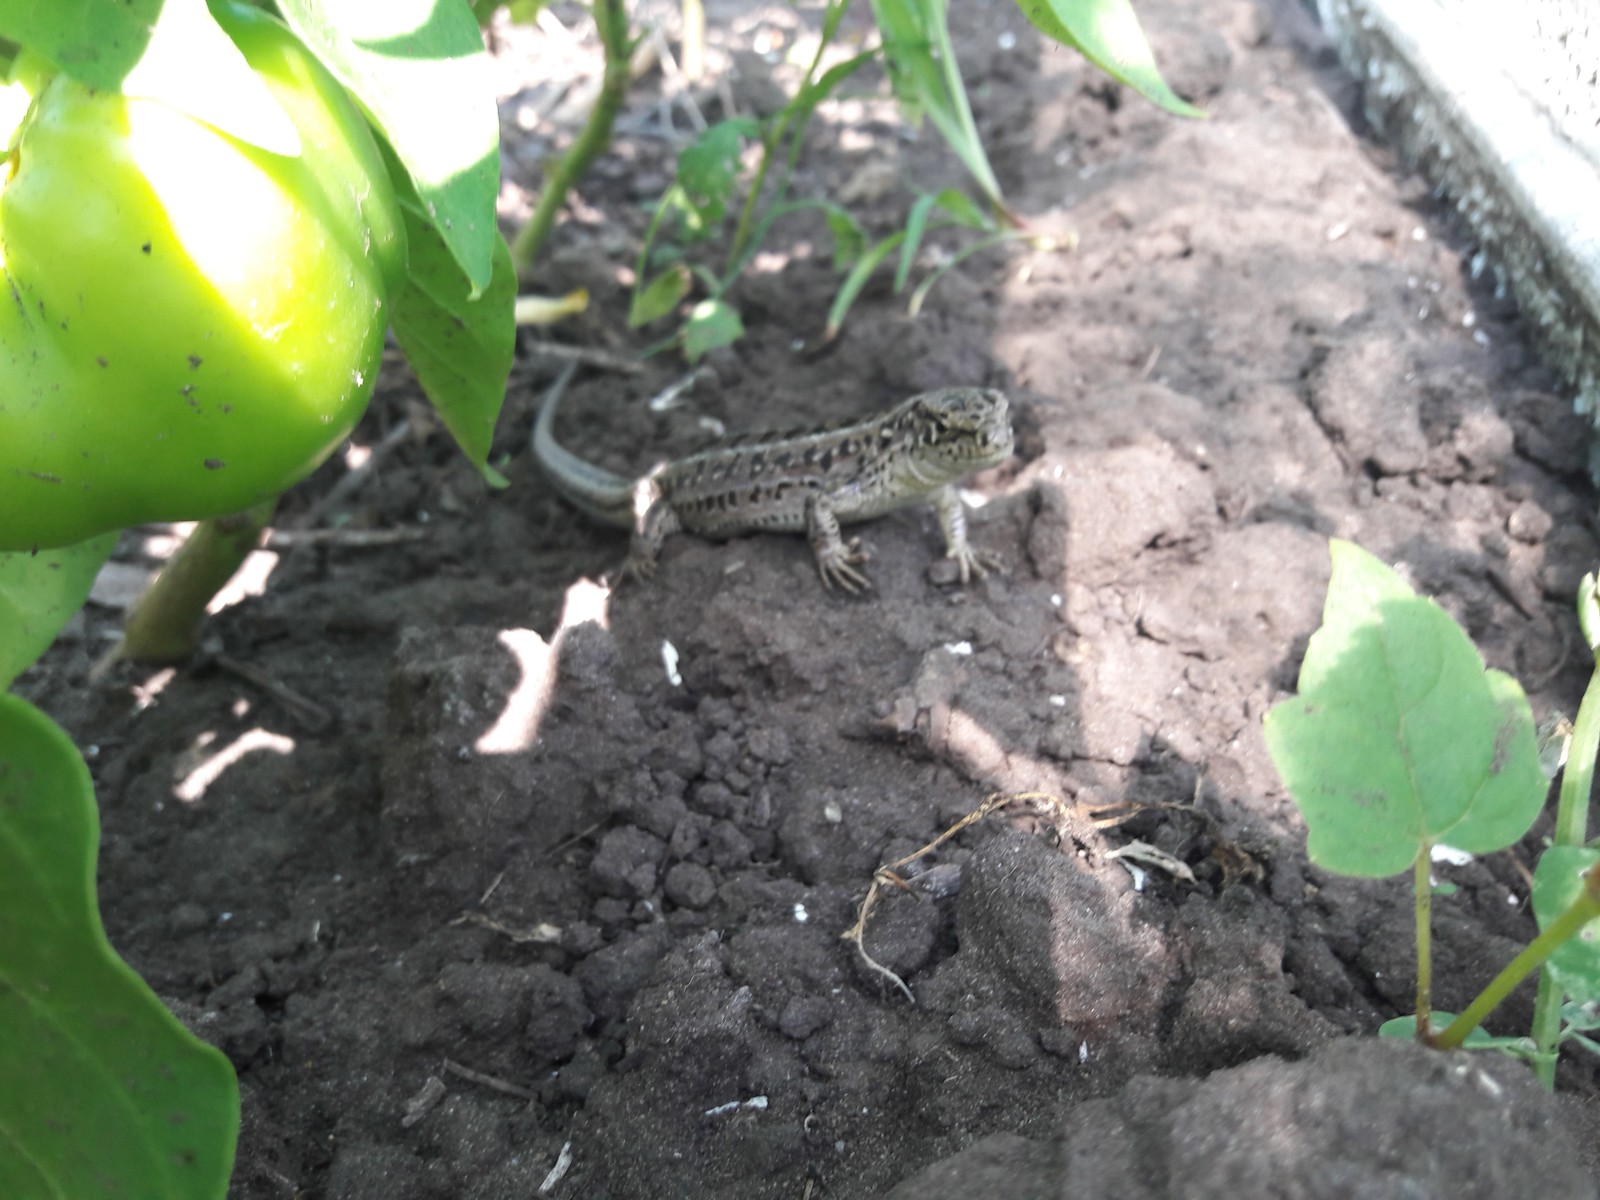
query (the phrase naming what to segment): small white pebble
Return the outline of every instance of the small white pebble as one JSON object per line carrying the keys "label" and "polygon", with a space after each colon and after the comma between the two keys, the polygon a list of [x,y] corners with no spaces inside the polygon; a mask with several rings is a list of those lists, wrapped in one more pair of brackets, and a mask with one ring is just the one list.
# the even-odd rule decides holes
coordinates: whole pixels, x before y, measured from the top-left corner
{"label": "small white pebble", "polygon": [[1348,234],[1350,230],[1350,226],[1348,222],[1340,221],[1329,227],[1325,234],[1327,241],[1332,242],[1340,240]]}
{"label": "small white pebble", "polygon": [[826,820],[831,824],[841,824],[843,817],[842,810],[839,804],[834,801],[829,801],[824,804],[823,813]]}
{"label": "small white pebble", "polygon": [[806,923],[809,919],[809,915],[805,907],[802,903],[796,903],[793,907],[793,917],[796,923]]}
{"label": "small white pebble", "polygon": [[971,656],[973,653],[973,647],[971,643],[967,641],[961,641],[959,642],[947,643],[943,646],[946,652],[954,656]]}
{"label": "small white pebble", "polygon": [[1090,1057],[1090,1051],[1086,1040],[1081,1042],[1078,1051],[1078,1059],[1081,1065],[1088,1062]]}
{"label": "small white pebble", "polygon": [[1055,707],[1061,708],[1066,706],[1067,700],[1065,694],[1051,694],[1048,698],[1048,702]]}
{"label": "small white pebble", "polygon": [[681,686],[683,681],[678,669],[679,661],[679,653],[674,645],[669,641],[663,639],[661,653],[666,676],[670,684],[675,687]]}
{"label": "small white pebble", "polygon": [[1425,229],[1419,225],[1414,227],[1410,234],[1411,239],[1416,242],[1424,242],[1428,240],[1428,235]]}
{"label": "small white pebble", "polygon": [[538,1188],[538,1193],[542,1195],[549,1194],[565,1175],[572,1164],[571,1140],[567,1140],[563,1145],[554,1164]]}
{"label": "small white pebble", "polygon": [[1442,843],[1437,843],[1430,848],[1430,860],[1435,863],[1444,863],[1455,866],[1463,866],[1472,862],[1474,856],[1470,853]]}
{"label": "small white pebble", "polygon": [[1011,30],[1002,30],[998,36],[997,41],[998,48],[1004,51],[1011,51],[1016,45],[1016,36]]}

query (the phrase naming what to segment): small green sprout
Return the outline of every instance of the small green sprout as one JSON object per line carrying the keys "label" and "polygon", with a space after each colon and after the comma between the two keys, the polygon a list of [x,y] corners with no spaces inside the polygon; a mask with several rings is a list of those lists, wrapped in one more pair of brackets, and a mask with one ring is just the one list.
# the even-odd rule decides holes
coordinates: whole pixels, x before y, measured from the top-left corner
{"label": "small green sprout", "polygon": [[[1435,602],[1416,595],[1395,572],[1354,544],[1335,540],[1331,545],[1333,568],[1322,625],[1309,643],[1299,678],[1299,695],[1275,706],[1263,721],[1269,752],[1308,826],[1310,860],[1338,874],[1381,878],[1412,869],[1418,957],[1417,1014],[1387,1023],[1380,1033],[1416,1037],[1438,1047],[1495,1046],[1529,1056],[1548,1086],[1559,1041],[1593,1027],[1577,1014],[1600,997],[1600,889],[1600,851],[1583,848],[1583,820],[1600,732],[1600,704],[1587,695],[1573,735],[1557,821],[1557,845],[1545,854],[1535,878],[1534,908],[1543,930],[1444,1031],[1435,1033],[1431,1001],[1431,852],[1442,843],[1478,855],[1510,847],[1527,833],[1542,807],[1548,785],[1526,696],[1512,677],[1486,667],[1464,632]],[[1517,983],[1547,963],[1540,998],[1550,993],[1548,1020],[1536,1022],[1534,1038],[1490,1039],[1477,1026]],[[1560,1028],[1563,995],[1574,1014],[1565,1035]],[[1585,580],[1587,602],[1593,606],[1593,578]]]}

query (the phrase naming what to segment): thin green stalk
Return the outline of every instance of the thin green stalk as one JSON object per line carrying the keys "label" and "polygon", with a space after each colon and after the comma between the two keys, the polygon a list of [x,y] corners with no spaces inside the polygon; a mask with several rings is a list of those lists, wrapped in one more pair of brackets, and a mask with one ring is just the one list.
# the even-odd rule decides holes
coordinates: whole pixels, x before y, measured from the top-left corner
{"label": "thin green stalk", "polygon": [[[1588,922],[1600,915],[1600,862],[1584,873],[1584,889],[1571,905],[1493,979],[1474,1000],[1432,1043],[1441,1049],[1458,1048],[1469,1033],[1480,1025],[1500,1002],[1528,975],[1539,968],[1562,943],[1579,933]],[[1543,1068],[1546,1064],[1540,1060],[1536,1065]],[[1548,1064],[1553,1075],[1554,1061]]]}
{"label": "thin green stalk", "polygon": [[947,10],[944,0],[928,0],[928,11],[935,19],[931,21],[931,30],[947,91],[954,109],[962,138],[966,144],[962,156],[992,205],[1008,223],[1020,228],[1021,222],[1008,208],[1001,197],[1000,189],[983,149],[961,75],[949,31]]}
{"label": "thin green stalk", "polygon": [[625,0],[595,0],[594,15],[605,58],[601,89],[582,132],[550,171],[535,211],[512,242],[511,251],[519,278],[526,275],[553,227],[556,216],[572,187],[610,142],[613,125],[623,103],[630,76],[632,51]]}
{"label": "thin green stalk", "polygon": [[803,78],[795,99],[779,115],[763,138],[760,162],[744,203],[731,245],[725,276],[731,277],[737,274],[733,266],[740,261],[751,235],[751,225],[768,174],[797,111],[796,101],[805,95],[816,76],[826,51],[849,5],[849,0],[834,0],[825,12],[822,30],[816,52]]}
{"label": "thin green stalk", "polygon": [[1587,819],[1598,747],[1600,747],[1600,665],[1598,665],[1588,684],[1576,718],[1559,796],[1553,844],[1582,846],[1587,840]]}
{"label": "thin green stalk", "polygon": [[1414,866],[1414,898],[1417,952],[1417,974],[1416,1027],[1419,1041],[1431,1042],[1431,907],[1432,892],[1431,869],[1431,843],[1424,839]]}
{"label": "thin green stalk", "polygon": [[[1600,662],[1596,665],[1580,705],[1568,749],[1568,760],[1563,773],[1553,837],[1555,845],[1582,846],[1587,839],[1587,819],[1600,734]],[[1562,990],[1547,971],[1540,978],[1535,1002],[1532,1033],[1536,1047],[1535,1074],[1547,1090],[1553,1090],[1561,1027]],[[1595,602],[1595,579],[1587,575],[1579,589],[1578,609],[1587,637],[1593,637],[1591,609]]]}

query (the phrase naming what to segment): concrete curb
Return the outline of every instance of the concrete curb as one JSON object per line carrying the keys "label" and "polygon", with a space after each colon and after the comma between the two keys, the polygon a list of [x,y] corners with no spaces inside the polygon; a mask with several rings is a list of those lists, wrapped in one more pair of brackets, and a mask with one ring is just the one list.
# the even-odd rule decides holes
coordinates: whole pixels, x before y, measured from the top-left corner
{"label": "concrete curb", "polygon": [[[1367,118],[1457,209],[1480,246],[1469,264],[1473,274],[1490,270],[1499,292],[1509,291],[1527,318],[1549,364],[1575,389],[1574,406],[1600,425],[1600,137],[1582,136],[1596,116],[1593,86],[1553,94],[1540,68],[1559,74],[1564,64],[1540,58],[1541,51],[1581,51],[1580,41],[1554,40],[1548,30],[1536,27],[1540,15],[1561,17],[1559,1],[1489,10],[1463,0],[1317,0],[1322,23],[1337,43],[1343,64],[1362,82]],[[1591,446],[1591,473],[1600,480],[1600,451]],[[1592,39],[1580,6],[1578,18],[1584,45]]]}

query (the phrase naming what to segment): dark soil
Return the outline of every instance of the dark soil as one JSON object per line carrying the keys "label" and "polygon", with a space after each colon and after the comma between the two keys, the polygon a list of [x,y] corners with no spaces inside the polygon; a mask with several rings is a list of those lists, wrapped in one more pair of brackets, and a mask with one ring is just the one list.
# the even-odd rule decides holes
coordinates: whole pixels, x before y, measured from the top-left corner
{"label": "dark soil", "polygon": [[[87,747],[104,815],[100,894],[112,943],[239,1071],[245,1117],[232,1195],[242,1198],[671,1197],[1591,1197],[1597,1062],[1571,1054],[1552,1103],[1512,1060],[1443,1056],[1370,1037],[1380,1022],[1414,1007],[1408,882],[1336,879],[1307,863],[1303,825],[1266,758],[1259,718],[1291,689],[1328,580],[1328,537],[1351,538],[1397,565],[1462,621],[1489,663],[1521,678],[1539,715],[1575,708],[1589,671],[1570,609],[1578,578],[1597,558],[1585,425],[1530,353],[1516,314],[1471,278],[1445,209],[1360,126],[1356,94],[1298,6],[1231,0],[1142,0],[1139,10],[1172,82],[1212,115],[1183,123],[1137,101],[1034,33],[1006,0],[961,0],[953,15],[976,114],[1012,204],[1043,227],[1080,234],[1077,253],[994,250],[961,263],[913,320],[884,284],[868,292],[836,345],[816,347],[836,278],[821,225],[785,224],[734,296],[749,331],[669,413],[644,407],[682,368],[657,356],[637,375],[587,371],[569,399],[561,436],[584,455],[628,471],[697,444],[705,417],[737,430],[859,415],[937,385],[1001,386],[1013,398],[1019,455],[975,480],[974,541],[1009,569],[965,590],[952,584],[931,514],[914,509],[865,527],[875,591],[862,601],[825,593],[800,537],[670,541],[657,580],[604,595],[587,582],[621,563],[626,540],[575,515],[536,474],[525,451],[535,405],[556,364],[528,349],[514,375],[497,446],[513,487],[490,493],[423,413],[410,376],[390,371],[355,444],[371,448],[412,417],[360,487],[328,499],[348,465],[337,458],[286,502],[281,524],[422,533],[374,548],[347,539],[271,551],[268,585],[217,616],[210,666],[87,679],[118,619],[112,587],[22,685]],[[552,337],[632,353],[659,334],[625,334],[626,282],[675,145],[656,134],[658,74],[636,86],[616,145],[584,184],[546,259],[538,290],[588,285],[594,307]],[[868,87],[819,111],[796,190],[851,196],[880,234],[902,219],[913,191],[961,179],[932,130],[907,140],[882,93]],[[1533,934],[1527,879],[1548,820],[1518,848],[1438,873],[1459,890],[1436,906],[1436,1005],[1456,1010]],[[877,906],[864,945],[916,995],[914,1005],[842,940],[878,866],[919,848],[995,791],[1059,796],[1067,815],[1020,804],[966,828]],[[524,188],[575,126],[547,81],[507,100],[508,178]],[[525,32],[506,35],[506,77],[594,69],[593,46]],[[789,40],[816,12],[712,5],[713,38]],[[793,78],[744,53],[734,91],[748,106]],[[1194,882],[1109,857],[1135,839],[1182,859]],[[1496,1031],[1527,1030],[1527,990],[1493,1018]],[[132,537],[120,571],[139,576],[154,546]],[[1141,805],[1119,825],[1091,814]],[[567,1146],[566,1175],[539,1190]]]}

